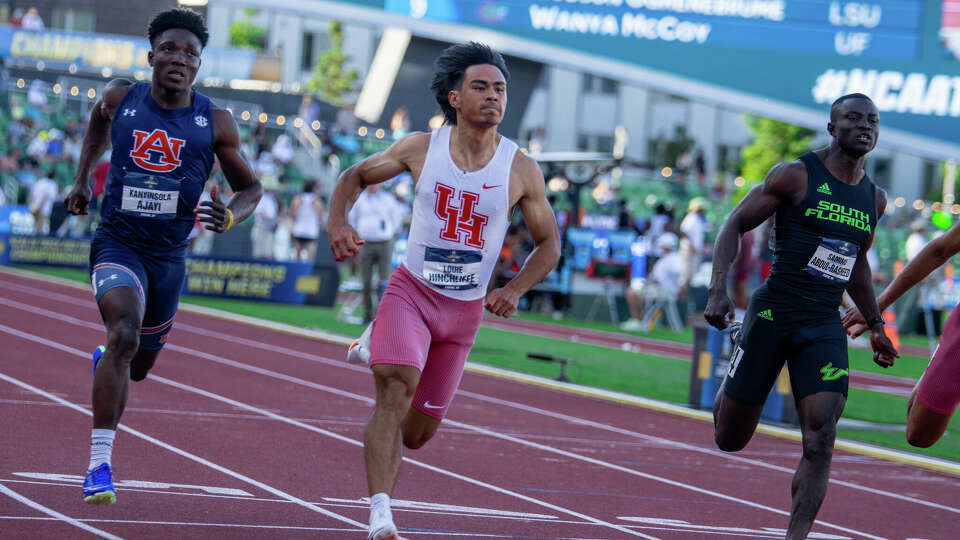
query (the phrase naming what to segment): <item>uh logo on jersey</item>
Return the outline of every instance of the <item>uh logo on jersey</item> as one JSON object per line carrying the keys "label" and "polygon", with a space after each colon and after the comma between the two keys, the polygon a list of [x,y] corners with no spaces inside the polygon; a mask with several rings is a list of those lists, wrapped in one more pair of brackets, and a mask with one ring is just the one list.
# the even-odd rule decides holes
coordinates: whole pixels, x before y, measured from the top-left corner
{"label": "uh logo on jersey", "polygon": [[480,197],[479,193],[471,192],[464,190],[460,192],[459,205],[451,204],[457,193],[456,189],[438,182],[435,187],[436,199],[435,213],[445,224],[439,236],[443,239],[457,242],[461,242],[461,233],[466,233],[466,238],[464,242],[467,246],[482,249],[484,245],[483,233],[486,225],[489,220],[489,216],[477,213],[475,209]]}
{"label": "uh logo on jersey", "polygon": [[144,169],[153,172],[164,173],[172,171],[181,165],[180,152],[186,141],[182,139],[170,137],[164,129],[155,129],[151,132],[133,130],[134,142],[133,149],[129,154],[135,164]]}

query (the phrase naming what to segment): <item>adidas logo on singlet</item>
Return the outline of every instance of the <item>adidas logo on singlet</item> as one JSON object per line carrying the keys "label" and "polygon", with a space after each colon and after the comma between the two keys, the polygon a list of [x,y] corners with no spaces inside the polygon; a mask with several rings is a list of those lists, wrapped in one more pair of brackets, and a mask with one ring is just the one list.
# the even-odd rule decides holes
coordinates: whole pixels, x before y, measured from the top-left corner
{"label": "adidas logo on singlet", "polygon": [[757,317],[771,321],[773,321],[772,313],[770,309],[767,309],[762,311],[757,314]]}
{"label": "adidas logo on singlet", "polygon": [[818,192],[827,195],[832,195],[831,191],[828,185],[826,182],[816,189]]}

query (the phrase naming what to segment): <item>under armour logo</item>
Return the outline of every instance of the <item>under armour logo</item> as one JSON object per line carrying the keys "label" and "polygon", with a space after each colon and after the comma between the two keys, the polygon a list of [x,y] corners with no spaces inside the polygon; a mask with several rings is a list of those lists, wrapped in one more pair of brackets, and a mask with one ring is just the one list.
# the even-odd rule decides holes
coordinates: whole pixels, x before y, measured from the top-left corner
{"label": "under armour logo", "polygon": [[202,128],[207,126],[208,125],[208,121],[206,117],[202,116],[196,116],[194,120],[197,126]]}
{"label": "under armour logo", "polygon": [[134,117],[136,114],[136,109],[134,109],[124,108],[122,114],[124,116],[129,116]]}
{"label": "under armour logo", "polygon": [[118,274],[114,273],[115,274],[111,274],[108,278],[102,279],[98,282],[98,288],[103,286],[106,281],[111,280],[118,279]]}

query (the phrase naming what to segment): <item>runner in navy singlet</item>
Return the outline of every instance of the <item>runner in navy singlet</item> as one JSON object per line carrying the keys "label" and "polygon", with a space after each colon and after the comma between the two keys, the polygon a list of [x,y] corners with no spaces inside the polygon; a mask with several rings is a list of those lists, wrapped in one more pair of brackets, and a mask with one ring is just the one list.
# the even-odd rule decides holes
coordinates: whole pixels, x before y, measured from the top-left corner
{"label": "runner in navy singlet", "polygon": [[[153,365],[171,329],[183,282],[187,237],[197,218],[209,229],[221,233],[250,216],[261,196],[261,186],[240,150],[238,128],[230,113],[215,107],[208,98],[192,89],[208,34],[203,19],[191,10],[175,9],[159,13],[149,24],[148,35],[152,48],[147,57],[153,69],[152,81],[135,83],[124,79],[111,80],[91,114],[73,189],[64,201],[72,214],[86,214],[91,196],[88,177],[103,152],[112,144],[111,165],[101,212],[102,222],[95,234],[90,253],[91,282],[107,331],[107,344],[94,352],[93,427],[90,462],[84,488],[84,501],[94,504],[112,504],[116,498],[110,462],[115,431],[124,408],[130,379],[141,381]],[[217,198],[198,206],[200,195],[217,158],[235,195],[226,205]]]}

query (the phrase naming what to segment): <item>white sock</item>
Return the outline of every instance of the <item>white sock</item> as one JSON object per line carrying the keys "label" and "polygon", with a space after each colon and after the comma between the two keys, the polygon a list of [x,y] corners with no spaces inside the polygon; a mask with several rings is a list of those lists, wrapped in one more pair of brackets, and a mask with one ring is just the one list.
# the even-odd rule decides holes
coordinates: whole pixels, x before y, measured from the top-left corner
{"label": "white sock", "polygon": [[110,464],[114,440],[116,431],[108,429],[92,429],[90,462],[88,470],[92,470],[98,466],[104,463]]}
{"label": "white sock", "polygon": [[390,498],[388,494],[380,492],[370,497],[371,516],[375,514],[384,514],[392,520],[392,515],[390,507]]}

